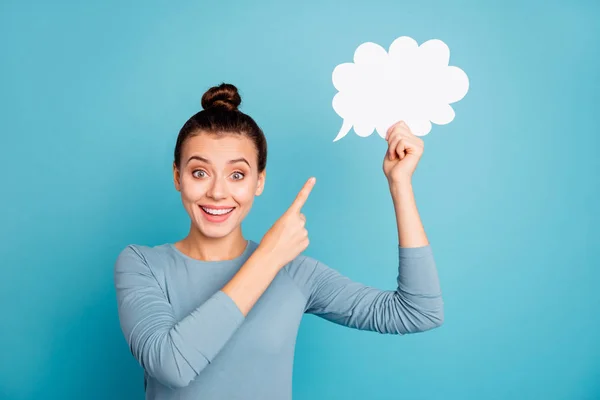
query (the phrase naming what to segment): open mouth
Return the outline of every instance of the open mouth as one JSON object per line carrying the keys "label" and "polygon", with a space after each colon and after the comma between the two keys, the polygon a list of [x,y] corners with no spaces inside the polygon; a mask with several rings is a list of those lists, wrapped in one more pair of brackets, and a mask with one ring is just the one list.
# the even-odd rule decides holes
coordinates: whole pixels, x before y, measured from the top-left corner
{"label": "open mouth", "polygon": [[199,207],[206,213],[212,216],[219,216],[228,214],[234,210],[234,207],[229,209],[212,209],[201,206]]}
{"label": "open mouth", "polygon": [[217,223],[223,222],[228,219],[228,218],[232,213],[235,209],[235,207],[224,209],[213,209],[202,206],[199,206],[205,219],[210,222]]}

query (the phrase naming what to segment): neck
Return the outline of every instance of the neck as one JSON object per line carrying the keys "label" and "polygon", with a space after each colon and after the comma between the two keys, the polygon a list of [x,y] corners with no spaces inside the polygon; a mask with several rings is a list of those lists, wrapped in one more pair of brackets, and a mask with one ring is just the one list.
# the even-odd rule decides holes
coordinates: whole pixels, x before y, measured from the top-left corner
{"label": "neck", "polygon": [[233,259],[240,256],[246,248],[247,242],[243,236],[240,227],[225,237],[213,238],[205,236],[192,225],[188,236],[174,244],[178,249],[190,257],[204,261],[224,261]]}

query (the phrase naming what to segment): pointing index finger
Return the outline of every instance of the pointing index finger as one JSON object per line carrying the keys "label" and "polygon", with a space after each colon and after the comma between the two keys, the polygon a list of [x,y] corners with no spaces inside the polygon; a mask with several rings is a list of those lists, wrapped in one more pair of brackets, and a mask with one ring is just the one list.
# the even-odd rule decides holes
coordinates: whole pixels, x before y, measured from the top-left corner
{"label": "pointing index finger", "polygon": [[308,198],[311,191],[316,181],[316,177],[310,177],[307,181],[302,188],[296,197],[289,209],[289,211],[295,212],[299,212],[305,203]]}

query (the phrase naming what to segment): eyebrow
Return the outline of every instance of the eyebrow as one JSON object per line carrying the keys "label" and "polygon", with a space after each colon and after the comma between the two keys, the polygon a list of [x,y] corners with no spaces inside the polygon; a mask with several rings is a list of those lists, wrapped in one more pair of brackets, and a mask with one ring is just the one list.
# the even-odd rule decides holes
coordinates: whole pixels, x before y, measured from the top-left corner
{"label": "eyebrow", "polygon": [[[195,159],[196,160],[202,161],[211,164],[211,161],[205,158],[200,156],[195,155],[191,157],[190,157],[186,163],[186,166],[191,161]],[[246,159],[242,157],[242,158],[233,159],[228,161],[227,164],[233,164],[239,162],[245,162],[250,167],[249,163]]]}

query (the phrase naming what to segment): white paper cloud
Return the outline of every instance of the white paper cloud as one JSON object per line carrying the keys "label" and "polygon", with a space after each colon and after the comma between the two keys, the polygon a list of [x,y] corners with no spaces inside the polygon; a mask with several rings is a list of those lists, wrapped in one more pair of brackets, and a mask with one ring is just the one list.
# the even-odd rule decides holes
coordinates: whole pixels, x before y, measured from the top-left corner
{"label": "white paper cloud", "polygon": [[343,124],[334,142],[345,136],[353,126],[357,135],[364,137],[372,135],[374,128],[383,139],[389,127],[399,120],[405,121],[413,133],[418,136],[424,136],[430,132],[432,122],[439,125],[447,124],[454,119],[455,113],[450,104],[460,100],[467,94],[469,83],[467,75],[459,68],[449,65],[449,47],[440,40],[435,39],[424,42],[420,47],[413,38],[405,36],[397,38],[390,46],[389,53],[380,45],[370,42],[361,44],[354,53],[354,62],[337,65],[332,74],[333,85],[339,91],[334,97],[332,103],[335,112],[343,118]]}

